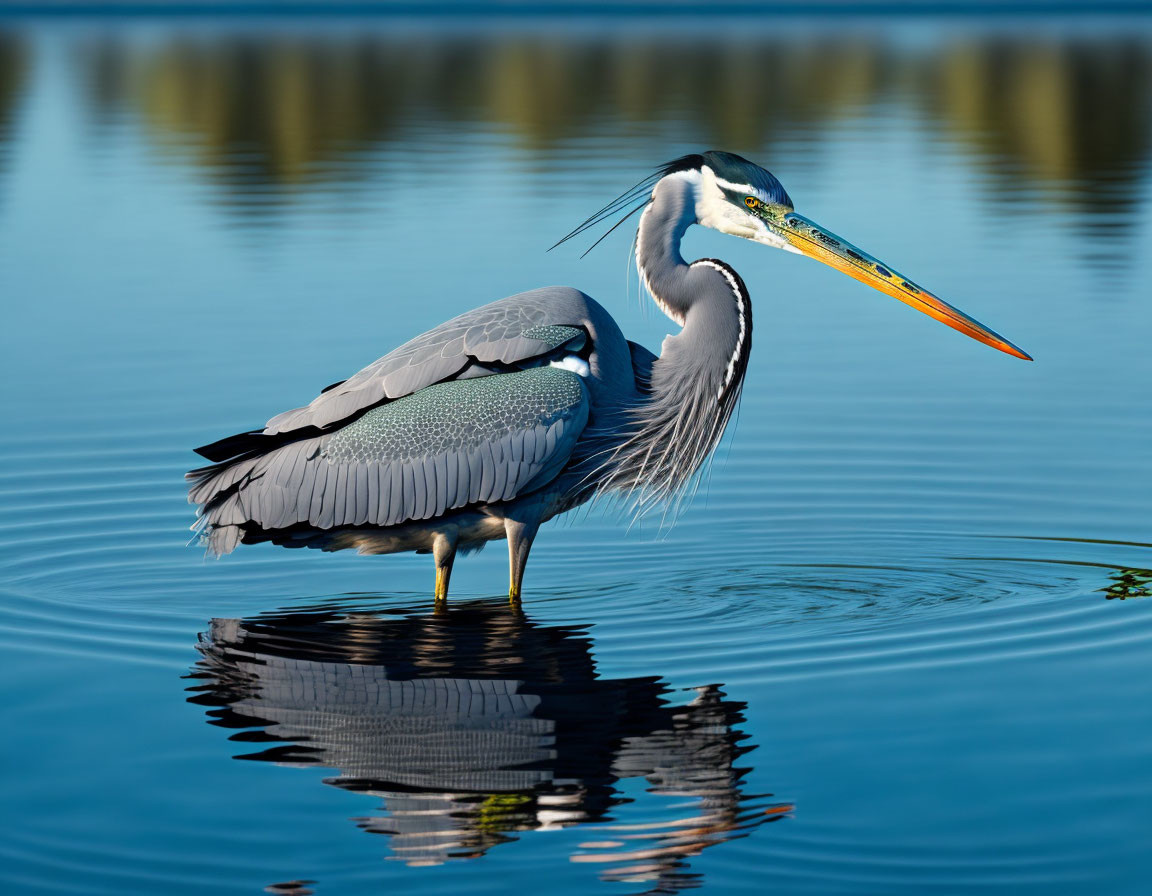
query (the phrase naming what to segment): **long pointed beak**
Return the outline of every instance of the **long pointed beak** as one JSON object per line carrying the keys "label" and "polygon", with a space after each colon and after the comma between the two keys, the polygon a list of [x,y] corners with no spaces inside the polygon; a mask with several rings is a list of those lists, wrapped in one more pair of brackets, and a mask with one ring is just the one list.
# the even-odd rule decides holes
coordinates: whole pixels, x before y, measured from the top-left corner
{"label": "long pointed beak", "polygon": [[894,297],[927,315],[983,343],[1015,357],[1031,361],[1031,356],[996,333],[954,307],[923,289],[884,263],[801,215],[789,211],[784,217],[782,224],[776,224],[771,228],[799,252],[824,263],[882,292]]}

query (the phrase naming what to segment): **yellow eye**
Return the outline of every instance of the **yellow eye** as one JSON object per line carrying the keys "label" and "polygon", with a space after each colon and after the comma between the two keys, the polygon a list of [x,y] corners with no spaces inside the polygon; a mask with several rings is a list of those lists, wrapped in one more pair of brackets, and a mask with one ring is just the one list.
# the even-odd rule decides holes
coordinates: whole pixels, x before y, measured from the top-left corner
{"label": "yellow eye", "polygon": [[752,210],[760,205],[760,201],[756,198],[751,196],[747,196],[744,201],[745,205]]}

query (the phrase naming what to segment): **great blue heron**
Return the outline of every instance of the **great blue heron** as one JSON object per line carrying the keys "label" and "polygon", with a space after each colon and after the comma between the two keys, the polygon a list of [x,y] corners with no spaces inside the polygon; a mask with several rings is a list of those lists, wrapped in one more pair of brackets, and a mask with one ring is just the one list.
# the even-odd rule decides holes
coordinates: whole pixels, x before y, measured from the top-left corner
{"label": "great blue heron", "polygon": [[262,429],[239,434],[195,450],[214,464],[188,473],[190,502],[201,505],[196,527],[214,554],[230,553],[239,543],[263,542],[375,554],[412,550],[434,554],[436,600],[446,599],[455,554],[507,537],[510,557],[510,599],[518,602],[528,553],[541,523],[604,492],[629,495],[639,510],[682,494],[721,437],[739,397],[751,346],[752,316],[748,291],[736,271],[716,258],[686,262],[679,253],[682,236],[694,224],[815,258],[1002,352],[1030,361],[1025,352],[868,254],[795,212],[782,184],[766,170],[732,153],[709,151],[670,161],[584,222],[566,240],[620,212],[620,223],[642,208],[634,246],[639,276],[658,307],[682,329],[664,340],[659,357],[625,338],[608,311],[573,287],[546,287],[500,300],[460,315],[396,349],[342,382],[329,387],[305,407],[278,414]]}

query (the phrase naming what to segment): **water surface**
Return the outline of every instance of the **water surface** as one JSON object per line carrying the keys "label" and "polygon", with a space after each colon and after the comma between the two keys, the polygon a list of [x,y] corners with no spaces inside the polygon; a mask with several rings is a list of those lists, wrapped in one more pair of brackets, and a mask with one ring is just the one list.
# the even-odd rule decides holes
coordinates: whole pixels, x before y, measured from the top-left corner
{"label": "water surface", "polygon": [[[704,39],[698,23],[562,22],[16,22],[0,30],[0,295],[4,295],[0,641],[5,805],[0,877],[7,893],[508,893],[663,893],[697,887],[712,893],[1140,893],[1152,869],[1152,617],[1149,348],[1152,331],[1152,32],[1142,20],[720,20]],[[640,301],[624,227],[586,258],[547,246],[662,160],[711,146],[741,152],[771,168],[804,213],[860,244],[1032,352],[1034,365],[997,354],[820,265],[711,233],[691,233],[685,252],[732,262],[753,294],[755,346],[739,420],[697,498],[672,527],[594,507],[546,527],[533,552],[522,615],[507,609],[502,544],[457,564],[451,613],[431,614],[429,560],[246,548],[216,563],[190,545],[181,473],[196,462],[190,447],[253,426],[456,312],[535,285],[570,283],[601,299],[631,337],[656,349],[672,325]]]}

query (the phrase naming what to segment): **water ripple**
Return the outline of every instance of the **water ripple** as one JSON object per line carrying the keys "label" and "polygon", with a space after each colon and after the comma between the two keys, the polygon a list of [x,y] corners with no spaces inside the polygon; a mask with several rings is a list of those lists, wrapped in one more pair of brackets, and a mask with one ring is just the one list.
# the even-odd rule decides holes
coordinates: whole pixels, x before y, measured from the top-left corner
{"label": "water ripple", "polygon": [[[0,441],[0,640],[9,826],[0,848],[4,892],[341,893],[669,892],[698,886],[716,893],[1142,893],[1151,869],[1141,839],[1151,802],[1152,545],[1148,539],[1147,254],[1137,251],[1149,220],[1149,30],[1138,23],[931,22],[816,27],[771,19],[706,38],[685,27],[581,26],[578,34],[389,22],[386,27],[145,24],[115,28],[16,23],[0,36],[0,289],[5,296],[5,430]],[[603,301],[631,339],[658,348],[670,325],[636,309],[624,277],[629,235],[623,227],[587,259],[544,248],[660,160],[699,148],[700,136],[769,164],[806,212],[912,273],[1035,352],[1034,366],[1002,358],[825,269],[714,234],[692,233],[686,251],[726,258],[741,271],[754,298],[755,340],[739,423],[678,525],[590,508],[548,526],[533,549],[523,615],[504,606],[504,546],[461,560],[448,613],[431,613],[428,558],[332,555],[255,546],[215,563],[190,545],[182,472],[197,463],[189,447],[251,426],[461,309],[546,282],[572,283]]]}

